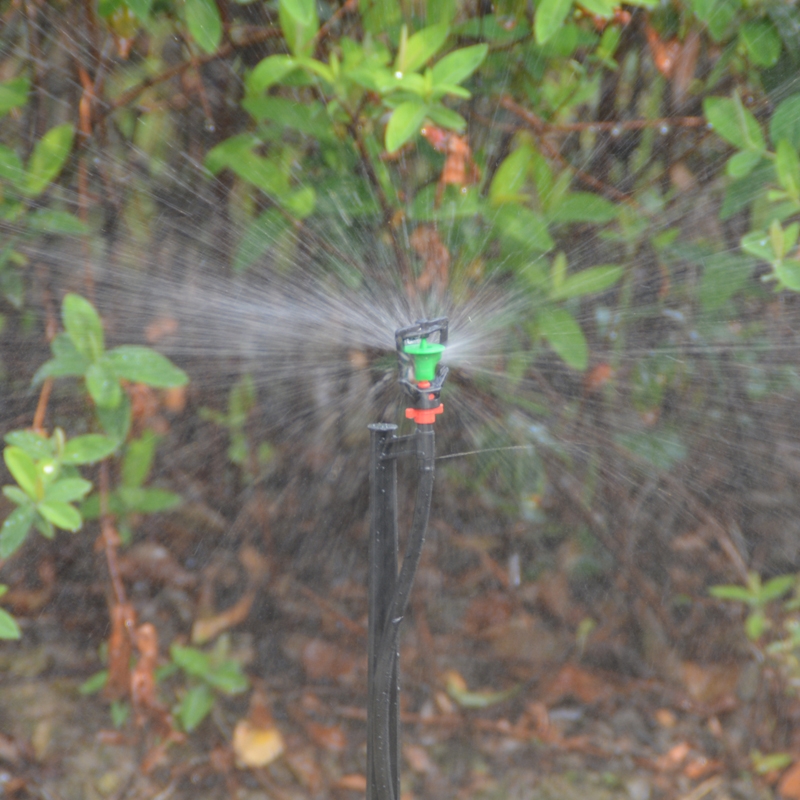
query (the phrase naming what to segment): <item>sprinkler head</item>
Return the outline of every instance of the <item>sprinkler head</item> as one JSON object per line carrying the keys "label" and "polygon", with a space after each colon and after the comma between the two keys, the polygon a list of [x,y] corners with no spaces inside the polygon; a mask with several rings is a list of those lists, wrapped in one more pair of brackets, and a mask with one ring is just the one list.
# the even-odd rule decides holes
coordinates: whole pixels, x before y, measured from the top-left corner
{"label": "sprinkler head", "polygon": [[445,349],[444,344],[430,342],[427,338],[423,338],[415,342],[413,341],[405,343],[403,351],[413,357],[414,367],[414,378],[417,383],[424,381],[431,382],[435,379],[438,364]]}
{"label": "sprinkler head", "polygon": [[[399,373],[399,383],[413,402],[412,408],[406,409],[406,416],[420,424],[433,424],[436,415],[442,413],[443,407],[439,400],[441,388],[448,372],[447,368],[439,363],[445,349],[448,333],[448,321],[445,317],[432,320],[422,320],[410,326],[397,330],[395,334]],[[413,372],[413,383],[411,378]]]}

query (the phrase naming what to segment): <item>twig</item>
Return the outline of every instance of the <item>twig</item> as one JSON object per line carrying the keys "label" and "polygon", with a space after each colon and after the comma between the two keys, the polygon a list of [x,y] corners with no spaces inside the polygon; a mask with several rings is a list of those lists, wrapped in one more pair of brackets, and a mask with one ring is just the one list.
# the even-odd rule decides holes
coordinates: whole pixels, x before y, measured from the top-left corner
{"label": "twig", "polygon": [[350,633],[360,637],[366,636],[367,632],[366,628],[362,625],[352,620],[337,609],[334,605],[324,598],[320,596],[308,587],[298,582],[297,585],[301,593],[314,603],[324,613],[330,616]]}
{"label": "twig", "polygon": [[99,475],[99,492],[101,523],[101,533],[112,586],[117,604],[127,604],[126,594],[120,571],[117,555],[118,535],[114,527],[108,508],[109,484],[109,470],[108,459],[101,461]]}
{"label": "twig", "polygon": [[636,206],[635,202],[631,196],[615,188],[604,183],[570,164],[544,137],[548,130],[546,125],[538,116],[519,105],[510,97],[504,96],[500,101],[501,106],[521,118],[534,132],[538,136],[539,144],[545,154],[572,170],[576,178],[589,187],[617,201]]}
{"label": "twig", "polygon": [[277,28],[269,28],[256,31],[251,35],[234,43],[226,44],[213,53],[200,56],[180,63],[159,74],[146,79],[117,97],[113,102],[109,103],[102,113],[104,117],[127,105],[138,97],[149,88],[169,80],[181,74],[188,69],[193,67],[197,68],[211,62],[231,55],[235,49],[245,48],[275,38],[281,38],[282,32]]}

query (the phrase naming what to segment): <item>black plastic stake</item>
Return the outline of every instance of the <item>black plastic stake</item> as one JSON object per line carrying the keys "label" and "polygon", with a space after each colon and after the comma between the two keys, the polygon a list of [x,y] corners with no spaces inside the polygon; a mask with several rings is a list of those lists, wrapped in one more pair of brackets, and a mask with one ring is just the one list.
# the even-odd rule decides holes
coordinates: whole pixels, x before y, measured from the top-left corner
{"label": "black plastic stake", "polygon": [[[369,426],[371,448],[370,471],[369,611],[368,638],[367,764],[367,800],[398,800],[400,793],[399,755],[399,632],[408,604],[415,574],[420,560],[429,518],[434,480],[435,453],[434,420],[443,410],[439,395],[448,370],[438,362],[447,340],[448,324],[446,317],[428,321],[423,320],[395,332],[398,360],[398,382],[412,402],[405,415],[416,423],[415,433],[397,438],[395,424],[374,424]],[[402,568],[398,571],[397,476],[396,459],[404,455],[416,456],[418,476],[414,513],[404,550]]]}
{"label": "black plastic stake", "polygon": [[[391,444],[395,439],[396,424],[378,423],[369,426],[371,458],[370,469],[370,532],[369,551],[368,696],[371,700],[375,695],[376,673],[378,650],[387,616],[396,588],[398,569],[397,496],[397,479],[396,458],[389,456]],[[399,776],[398,763],[399,741],[397,649],[395,648],[389,699],[390,741],[386,743],[391,759],[391,771],[395,797],[399,797]],[[370,701],[367,722],[367,800],[383,800],[375,772],[376,749],[375,712]],[[377,702],[386,702],[386,698],[379,698]]]}

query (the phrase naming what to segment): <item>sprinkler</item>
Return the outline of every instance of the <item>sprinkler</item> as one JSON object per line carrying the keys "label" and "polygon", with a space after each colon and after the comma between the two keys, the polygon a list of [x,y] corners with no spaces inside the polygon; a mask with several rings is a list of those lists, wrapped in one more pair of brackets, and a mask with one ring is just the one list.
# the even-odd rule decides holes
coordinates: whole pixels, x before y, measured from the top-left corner
{"label": "sprinkler", "polygon": [[[422,321],[396,331],[395,338],[398,361],[398,382],[411,402],[405,416],[417,424],[413,434],[397,437],[397,425],[384,423],[370,425],[371,462],[370,467],[369,615],[368,636],[367,771],[367,800],[398,800],[400,791],[399,770],[399,690],[398,673],[400,625],[406,610],[428,523],[433,486],[435,454],[433,425],[437,415],[443,412],[440,394],[448,369],[439,363],[447,341],[448,323],[446,318]],[[414,513],[401,570],[398,575],[397,486],[397,458],[407,455],[417,456],[418,480]]]}

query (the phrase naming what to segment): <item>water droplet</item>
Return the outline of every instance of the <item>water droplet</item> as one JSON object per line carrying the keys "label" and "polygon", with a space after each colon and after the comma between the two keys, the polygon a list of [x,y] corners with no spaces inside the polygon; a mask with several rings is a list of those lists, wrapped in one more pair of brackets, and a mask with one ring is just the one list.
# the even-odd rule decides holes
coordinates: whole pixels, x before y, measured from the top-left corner
{"label": "water droplet", "polygon": [[394,73],[394,77],[399,80],[403,78],[403,74],[401,71],[397,71]]}
{"label": "water droplet", "polygon": [[709,121],[706,125],[706,128],[709,130],[713,130],[714,128],[713,124],[710,122]]}
{"label": "water droplet", "polygon": [[43,472],[46,474],[50,474],[54,472],[54,465],[52,464],[47,464],[43,465]]}
{"label": "water droplet", "polygon": [[212,119],[208,118],[210,119],[206,119],[204,127],[206,131],[211,133],[215,132],[216,128],[215,129],[215,124]]}
{"label": "water droplet", "polygon": [[466,195],[468,190],[466,186],[462,186],[460,192],[461,190],[461,194]]}
{"label": "water droplet", "polygon": [[659,131],[662,135],[666,135],[669,131],[669,126],[667,125],[662,125],[659,130]]}
{"label": "water droplet", "polygon": [[765,239],[763,239],[759,241],[759,245],[762,246],[766,246],[767,244],[767,240]]}
{"label": "water droplet", "polygon": [[622,132],[622,128],[618,126],[614,126],[611,131],[611,136],[617,138],[615,137],[619,137]]}
{"label": "water droplet", "polygon": [[596,125],[593,124],[588,126],[588,131],[592,133],[596,133],[598,129]]}

